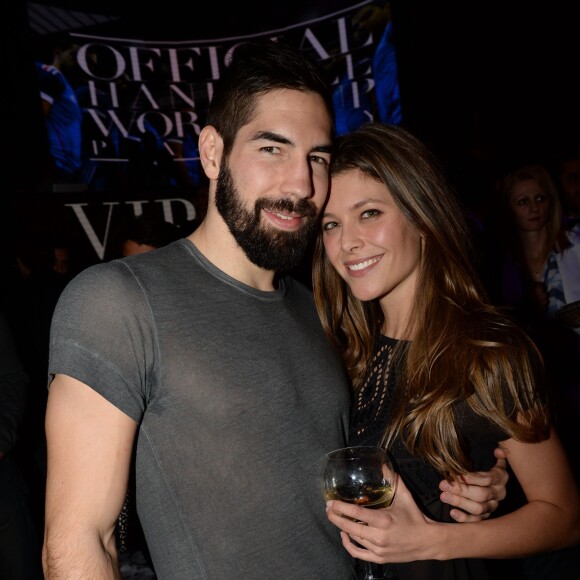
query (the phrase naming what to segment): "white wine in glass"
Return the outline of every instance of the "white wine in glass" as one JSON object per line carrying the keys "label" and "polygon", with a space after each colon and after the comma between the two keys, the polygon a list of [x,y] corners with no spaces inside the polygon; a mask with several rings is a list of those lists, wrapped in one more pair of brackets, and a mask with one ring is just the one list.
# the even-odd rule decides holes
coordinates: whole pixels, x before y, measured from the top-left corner
{"label": "white wine in glass", "polygon": [[[323,468],[322,481],[323,496],[325,501],[338,500],[372,509],[381,509],[386,508],[392,503],[395,493],[397,477],[391,461],[385,450],[380,447],[368,446],[341,448],[330,452],[326,455]],[[365,568],[364,580],[374,580],[392,578],[387,572],[387,567],[377,576],[375,571],[377,567],[364,560]]]}

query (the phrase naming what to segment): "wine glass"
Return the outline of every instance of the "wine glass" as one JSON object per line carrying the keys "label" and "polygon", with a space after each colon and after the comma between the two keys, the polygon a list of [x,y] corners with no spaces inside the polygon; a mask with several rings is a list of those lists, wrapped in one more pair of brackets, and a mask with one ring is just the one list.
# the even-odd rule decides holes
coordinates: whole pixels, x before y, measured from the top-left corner
{"label": "wine glass", "polygon": [[[371,509],[378,509],[387,508],[393,500],[395,494],[397,477],[392,462],[384,448],[373,446],[355,446],[335,450],[328,453],[325,458],[322,476],[323,497],[325,501],[338,500],[359,505]],[[377,565],[363,560],[365,568],[364,580],[372,580],[396,578],[391,565]]]}

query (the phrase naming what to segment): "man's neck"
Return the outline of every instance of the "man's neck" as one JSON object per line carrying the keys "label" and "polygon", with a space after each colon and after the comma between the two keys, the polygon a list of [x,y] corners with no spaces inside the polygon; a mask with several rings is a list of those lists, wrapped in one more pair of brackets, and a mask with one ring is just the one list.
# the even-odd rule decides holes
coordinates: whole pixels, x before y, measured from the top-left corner
{"label": "man's neck", "polygon": [[224,222],[216,217],[208,215],[199,226],[188,238],[205,257],[215,266],[228,275],[242,283],[261,291],[273,291],[275,287],[275,272],[262,269],[251,262],[237,243]]}

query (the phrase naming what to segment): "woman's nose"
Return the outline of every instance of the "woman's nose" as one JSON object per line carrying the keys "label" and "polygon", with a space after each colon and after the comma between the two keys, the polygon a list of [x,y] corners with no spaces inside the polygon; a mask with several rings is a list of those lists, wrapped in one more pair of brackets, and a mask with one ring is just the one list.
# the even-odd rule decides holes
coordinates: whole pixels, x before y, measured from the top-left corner
{"label": "woman's nose", "polygon": [[343,232],[341,240],[341,244],[343,251],[347,252],[351,252],[360,247],[362,243],[359,235],[354,229],[350,228],[345,228],[343,225]]}

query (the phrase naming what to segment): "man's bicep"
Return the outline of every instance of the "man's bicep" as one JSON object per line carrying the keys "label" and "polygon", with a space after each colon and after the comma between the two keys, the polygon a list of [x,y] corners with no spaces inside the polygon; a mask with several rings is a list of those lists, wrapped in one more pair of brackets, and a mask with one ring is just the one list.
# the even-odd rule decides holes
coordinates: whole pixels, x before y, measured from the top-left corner
{"label": "man's bicep", "polygon": [[132,453],[137,423],[84,383],[65,375],[57,374],[50,386],[46,416],[46,430],[48,453],[48,465],[46,499],[46,525],[78,530],[87,526],[100,533],[103,538],[112,532],[125,497]]}

